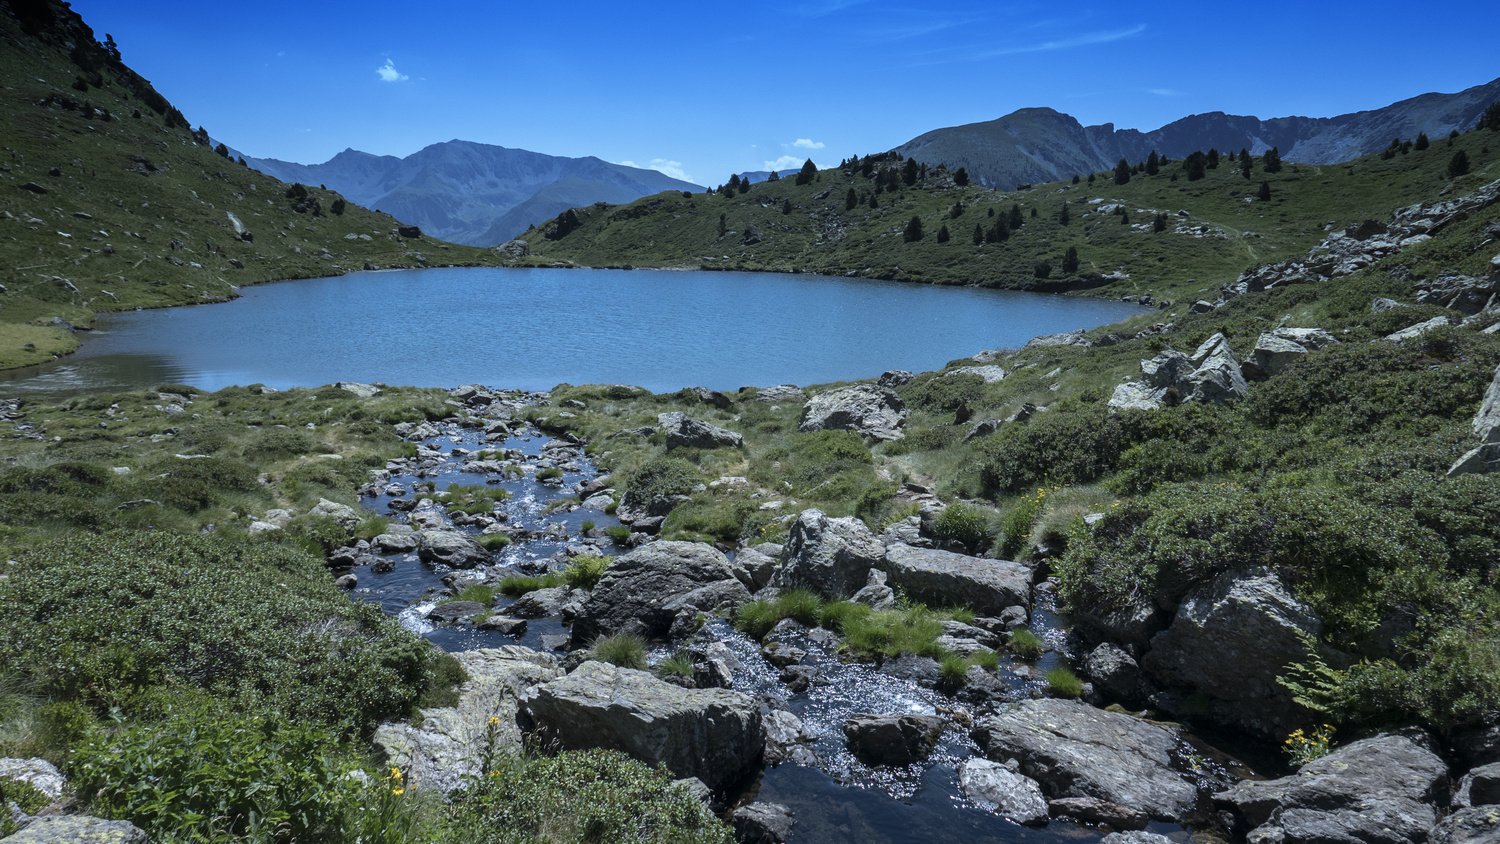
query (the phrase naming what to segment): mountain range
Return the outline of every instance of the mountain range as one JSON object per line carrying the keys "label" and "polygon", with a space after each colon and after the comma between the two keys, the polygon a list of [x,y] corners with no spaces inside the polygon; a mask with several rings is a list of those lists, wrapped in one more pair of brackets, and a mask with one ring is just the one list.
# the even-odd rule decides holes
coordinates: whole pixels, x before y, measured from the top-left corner
{"label": "mountain range", "polygon": [[928,164],[945,164],[951,171],[963,166],[970,177],[983,186],[1005,189],[1113,168],[1122,157],[1133,163],[1145,160],[1152,150],[1171,158],[1182,158],[1195,151],[1216,148],[1223,152],[1247,149],[1256,156],[1275,146],[1284,161],[1324,164],[1341,162],[1386,149],[1394,138],[1412,140],[1422,131],[1434,139],[1473,128],[1486,106],[1500,99],[1500,79],[1453,94],[1428,93],[1380,108],[1327,118],[1287,117],[1268,119],[1214,112],[1186,117],[1150,132],[1115,128],[1112,123],[1085,127],[1072,117],[1049,108],[1025,108],[995,120],[932,130],[892,150]]}
{"label": "mountain range", "polygon": [[322,164],[306,165],[273,159],[245,157],[251,167],[286,182],[324,185],[363,207],[379,209],[440,239],[472,246],[495,246],[567,209],[596,202],[623,203],[667,190],[703,190],[699,186],[650,170],[607,162],[595,157],[570,158],[459,140],[434,144],[406,157],[381,156],[348,148]]}

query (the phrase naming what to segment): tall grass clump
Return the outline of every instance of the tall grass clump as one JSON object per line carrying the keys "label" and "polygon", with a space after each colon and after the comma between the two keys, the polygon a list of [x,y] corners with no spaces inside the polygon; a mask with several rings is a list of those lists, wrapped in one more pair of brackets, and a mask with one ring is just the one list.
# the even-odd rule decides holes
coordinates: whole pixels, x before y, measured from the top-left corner
{"label": "tall grass clump", "polygon": [[1055,697],[1070,698],[1077,698],[1083,693],[1083,683],[1072,670],[1060,664],[1048,670],[1045,674],[1049,694]]}
{"label": "tall grass clump", "polygon": [[646,649],[645,640],[637,634],[620,633],[596,638],[590,649],[590,658],[625,668],[643,670],[647,668]]}
{"label": "tall grass clump", "polygon": [[532,591],[547,588],[554,588],[564,584],[563,576],[553,573],[549,573],[542,576],[513,576],[502,579],[498,586],[500,593],[507,597],[518,598]]}
{"label": "tall grass clump", "polygon": [[741,605],[736,612],[734,622],[736,628],[748,635],[758,640],[764,637],[781,619],[775,604],[762,598]]}
{"label": "tall grass clump", "polygon": [[898,610],[886,610],[846,620],[845,633],[846,642],[854,651],[891,656],[907,653],[935,658],[943,657],[945,651],[936,641],[945,632],[942,621],[929,611],[917,610],[903,612]]}
{"label": "tall grass clump", "polygon": [[1035,659],[1040,657],[1044,650],[1044,646],[1042,640],[1029,630],[1022,628],[1017,628],[1011,631],[1008,645],[1009,649],[1018,656],[1027,659]]}
{"label": "tall grass clump", "polygon": [[1007,558],[1015,556],[1023,550],[1035,524],[1045,505],[1049,490],[1045,488],[1039,488],[1033,493],[1029,493],[1016,500],[1001,522],[1001,554]]}
{"label": "tall grass clump", "polygon": [[819,613],[818,626],[831,630],[842,635],[846,631],[848,623],[854,619],[864,618],[872,614],[873,610],[867,605],[851,601],[828,602]]}
{"label": "tall grass clump", "polygon": [[563,580],[572,588],[592,589],[596,586],[611,562],[611,558],[604,556],[588,555],[574,558],[562,573]]}

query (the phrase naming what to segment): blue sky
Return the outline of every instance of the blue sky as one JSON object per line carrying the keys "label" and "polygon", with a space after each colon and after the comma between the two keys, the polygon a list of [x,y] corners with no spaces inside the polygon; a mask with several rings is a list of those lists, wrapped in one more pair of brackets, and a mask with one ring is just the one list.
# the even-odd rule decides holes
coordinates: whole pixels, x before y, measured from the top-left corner
{"label": "blue sky", "polygon": [[648,166],[702,184],[720,184],[732,173],[812,158],[821,165],[890,148],[933,128],[997,118],[1021,107],[1050,106],[1093,124],[1149,130],[1188,114],[1215,111],[1261,116],[1325,116],[1378,107],[1429,91],[1454,92],[1500,77],[1500,3],[1490,0],[1426,3],[1033,3],[866,0],[790,0],[778,3],[460,2],[336,2],[265,0],[249,4],[172,0],[74,0],[73,6],[97,32],[113,34],[128,63],[213,136],[251,155],[316,164],[347,148],[405,156],[431,143],[457,139]]}

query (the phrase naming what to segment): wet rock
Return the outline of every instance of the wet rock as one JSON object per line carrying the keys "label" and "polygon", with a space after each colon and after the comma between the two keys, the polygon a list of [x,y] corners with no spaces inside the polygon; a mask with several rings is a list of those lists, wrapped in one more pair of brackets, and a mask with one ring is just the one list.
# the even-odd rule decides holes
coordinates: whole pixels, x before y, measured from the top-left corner
{"label": "wet rock", "polygon": [[1167,626],[1169,619],[1148,597],[1137,595],[1125,599],[1120,605],[1105,607],[1089,606],[1081,607],[1072,615],[1075,626],[1093,641],[1113,641],[1121,644],[1137,656],[1145,652],[1153,635]]}
{"label": "wet rock", "polygon": [[1451,815],[1431,830],[1427,837],[1427,844],[1500,844],[1500,807],[1491,805],[1462,809]]}
{"label": "wet rock", "polygon": [[404,553],[416,550],[418,543],[418,538],[415,531],[404,525],[391,525],[385,532],[374,537],[372,544],[378,553],[387,554]]}
{"label": "wet rock", "polygon": [[939,604],[966,606],[981,614],[998,613],[1008,607],[1016,605],[1029,606],[1031,573],[1026,567],[1010,561],[986,559],[933,549],[926,549],[897,544],[887,547],[883,569],[888,574],[891,584],[917,599]]}
{"label": "wet rock", "polygon": [[905,424],[908,413],[902,400],[890,389],[873,385],[855,385],[821,393],[811,399],[803,409],[798,430],[805,433],[827,430],[846,430],[880,441],[899,440],[904,434],[899,428]]}
{"label": "wet rock", "polygon": [[428,619],[441,624],[449,624],[470,618],[489,609],[483,603],[469,601],[448,601],[437,606],[426,615]]}
{"label": "wet rock", "polygon": [[912,715],[890,716],[857,712],[845,721],[844,730],[848,747],[853,754],[867,765],[907,765],[921,761],[931,754],[945,726],[945,720],[935,715]]}
{"label": "wet rock", "polygon": [[505,635],[523,636],[527,628],[527,623],[524,619],[514,618],[498,615],[492,615],[475,625],[477,630],[498,632]]}
{"label": "wet rock", "polygon": [[1131,807],[1093,798],[1084,798],[1075,797],[1049,800],[1049,811],[1053,816],[1069,818],[1079,822],[1102,825],[1127,830],[1143,830],[1149,822],[1149,817],[1144,813]]}
{"label": "wet rock", "polygon": [[798,694],[806,691],[813,686],[827,684],[821,673],[815,666],[799,665],[789,665],[781,670],[779,678],[787,687],[791,693]]}
{"label": "wet rock", "polygon": [[59,815],[33,817],[25,828],[3,840],[9,844],[148,844],[148,835],[128,821],[114,821],[79,815]]}
{"label": "wet rock", "polygon": [[879,673],[929,686],[937,683],[941,677],[941,667],[937,661],[929,657],[905,653],[896,657],[885,660],[879,669]]}
{"label": "wet rock", "polygon": [[958,773],[962,790],[969,800],[994,805],[995,811],[1018,823],[1029,824],[1045,822],[1049,816],[1049,808],[1037,782],[1011,770],[1002,764],[981,758],[970,758],[960,765]]}
{"label": "wet rock", "polygon": [[743,435],[699,420],[683,417],[670,420],[665,426],[666,434],[666,444],[669,449],[682,447],[704,449],[731,448],[739,448],[743,446]]}
{"label": "wet rock", "polygon": [[1447,799],[1447,767],[1420,733],[1384,734],[1355,742],[1302,766],[1295,774],[1274,781],[1243,781],[1214,796],[1215,801],[1232,809],[1245,824],[1252,841],[1316,841],[1331,844],[1394,844],[1424,840],[1438,818],[1437,804]]}
{"label": "wet rock", "polygon": [[1110,643],[1103,643],[1090,652],[1084,663],[1085,673],[1097,688],[1113,699],[1123,701],[1135,701],[1142,697],[1142,680],[1138,664],[1126,651]]}
{"label": "wet rock", "polygon": [[351,573],[336,578],[334,582],[335,587],[344,590],[351,590],[357,588],[358,582],[357,576]]}
{"label": "wet rock", "polygon": [[812,751],[802,745],[815,741],[815,736],[809,734],[801,721],[792,713],[783,709],[772,709],[764,718],[766,737],[766,752],[765,759],[768,764],[775,764],[784,761],[798,761],[812,755]]}
{"label": "wet rock", "polygon": [[311,515],[323,516],[331,519],[337,523],[347,532],[352,532],[361,522],[359,511],[350,506],[320,498],[318,503],[310,511]]}
{"label": "wet rock", "polygon": [[711,612],[720,606],[737,605],[749,599],[749,592],[736,576],[726,557],[712,546],[701,543],[664,541],[648,544],[612,561],[591,593],[574,622],[572,634],[575,645],[585,645],[598,635],[626,632],[656,639],[668,635],[679,613]]}
{"label": "wet rock", "polygon": [[424,563],[434,564],[438,563],[459,569],[469,569],[489,561],[489,553],[468,535],[454,531],[434,529],[425,529],[417,532],[417,554]]}
{"label": "wet rock", "polygon": [[526,593],[503,611],[508,615],[516,618],[531,619],[560,616],[563,605],[569,601],[571,589],[565,586],[536,589]]}
{"label": "wet rock", "polygon": [[1142,658],[1141,668],[1164,684],[1187,688],[1213,699],[1215,716],[1267,740],[1279,740],[1293,729],[1305,725],[1308,714],[1277,681],[1291,663],[1307,658],[1303,637],[1320,635],[1322,621],[1268,570],[1230,572],[1188,594],[1168,629],[1152,638],[1150,651]]}
{"label": "wet rock", "polygon": [[733,782],[759,762],[766,743],[760,708],[750,696],[722,689],[684,689],[662,682],[649,673],[589,661],[564,678],[537,687],[525,693],[520,702],[520,720],[545,741],[555,742],[560,749],[605,748],[619,750],[649,764],[663,764],[678,777],[696,777],[714,789]]}
{"label": "wet rock", "polygon": [[[497,750],[504,751],[520,748],[521,734],[516,722],[517,697],[533,686],[560,678],[562,672],[553,657],[519,646],[454,652],[468,677],[459,690],[457,706],[424,710],[418,728],[404,721],[380,725],[373,740],[393,764],[406,772],[409,786],[446,793],[464,784],[464,776],[475,774],[487,733],[493,731]],[[490,717],[498,719],[494,725],[489,724]]]}
{"label": "wet rock", "polygon": [[730,818],[737,844],[778,844],[787,840],[791,835],[794,824],[793,812],[785,805],[756,802],[736,809]]}
{"label": "wet rock", "polygon": [[853,595],[866,585],[870,569],[880,567],[885,557],[885,548],[859,519],[851,517],[831,518],[815,508],[802,511],[792,526],[782,553],[781,566],[772,578],[772,585],[782,589],[801,588],[811,589],[826,598],[841,599]]}
{"label": "wet rock", "polygon": [[1137,808],[1154,818],[1173,821],[1191,809],[1197,799],[1196,789],[1171,768],[1171,761],[1177,738],[1167,730],[1126,715],[1095,709],[1083,703],[1059,699],[1025,700],[977,723],[971,735],[991,761],[1019,761],[1019,772],[1038,781],[1049,798],[1090,798]]}

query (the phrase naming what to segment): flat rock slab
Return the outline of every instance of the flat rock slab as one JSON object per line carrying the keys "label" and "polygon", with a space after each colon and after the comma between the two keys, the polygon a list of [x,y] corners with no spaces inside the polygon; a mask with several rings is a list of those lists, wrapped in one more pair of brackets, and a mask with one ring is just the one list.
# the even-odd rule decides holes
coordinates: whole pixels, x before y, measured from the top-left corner
{"label": "flat rock slab", "polygon": [[520,720],[539,736],[569,750],[600,748],[619,750],[649,764],[663,763],[676,777],[695,777],[714,789],[738,779],[760,761],[765,747],[765,732],[759,705],[745,694],[722,689],[684,689],[657,679],[651,674],[589,660],[568,676],[532,689],[520,701]]}
{"label": "flat rock slab", "polygon": [[475,766],[488,732],[493,731],[497,748],[504,750],[519,749],[522,736],[516,722],[517,698],[531,688],[563,676],[554,657],[518,645],[498,648],[463,651],[454,654],[470,677],[460,689],[457,706],[424,710],[420,728],[404,722],[385,723],[377,729],[373,742],[385,751],[391,765],[401,767],[412,787],[449,792],[463,785],[465,775],[477,773]]}
{"label": "flat rock slab", "polygon": [[979,803],[993,805],[996,812],[1019,824],[1044,823],[1049,817],[1049,807],[1037,782],[1011,770],[1002,764],[981,758],[970,758],[959,767],[960,784],[966,798]]}
{"label": "flat rock slab", "polygon": [[111,821],[92,817],[76,816],[45,816],[33,818],[24,829],[4,839],[7,844],[148,844],[147,834],[127,821]]}
{"label": "flat rock slab", "polygon": [[1038,781],[1050,798],[1090,798],[1131,807],[1161,820],[1176,820],[1195,805],[1198,791],[1171,767],[1177,739],[1170,731],[1127,715],[1095,709],[1080,702],[1048,699],[1024,701],[978,723],[971,734],[989,759],[998,762],[1017,760],[1022,774]]}
{"label": "flat rock slab", "polygon": [[1447,794],[1447,766],[1422,737],[1399,734],[1383,734],[1355,742],[1306,764],[1291,776],[1264,782],[1244,781],[1214,796],[1216,802],[1229,805],[1262,840],[1315,841],[1325,844],[1394,844],[1424,840],[1438,819],[1437,800]]}
{"label": "flat rock slab", "polygon": [[954,606],[967,606],[979,615],[998,614],[1010,606],[1030,606],[1031,571],[1017,562],[986,559],[945,551],[894,544],[886,549],[884,568],[889,577],[890,584],[921,600]]}

